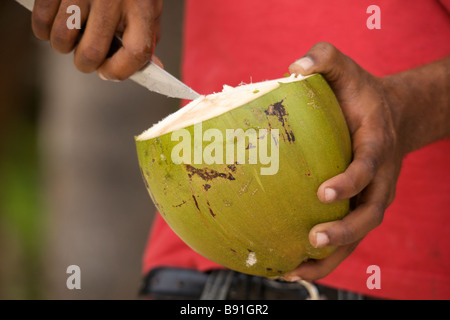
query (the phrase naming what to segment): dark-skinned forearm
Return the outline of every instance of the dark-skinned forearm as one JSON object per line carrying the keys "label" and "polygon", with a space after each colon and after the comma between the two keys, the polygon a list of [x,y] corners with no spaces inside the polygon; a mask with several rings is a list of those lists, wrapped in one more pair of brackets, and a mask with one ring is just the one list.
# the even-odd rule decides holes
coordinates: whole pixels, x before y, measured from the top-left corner
{"label": "dark-skinned forearm", "polygon": [[394,75],[386,77],[382,79],[386,91],[386,95],[391,108],[396,125],[397,131],[397,141],[401,149],[403,154],[409,153],[422,147],[428,144],[445,138],[450,137],[450,57],[413,69]]}

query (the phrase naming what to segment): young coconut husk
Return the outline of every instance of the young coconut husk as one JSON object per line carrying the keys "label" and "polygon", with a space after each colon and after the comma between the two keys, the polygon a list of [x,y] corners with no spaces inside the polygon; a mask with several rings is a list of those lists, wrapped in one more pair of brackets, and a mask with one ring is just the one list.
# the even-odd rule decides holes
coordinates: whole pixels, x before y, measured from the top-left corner
{"label": "young coconut husk", "polygon": [[158,123],[136,138],[139,163],[146,187],[159,212],[176,234],[195,251],[213,261],[230,269],[249,274],[268,277],[276,277],[292,270],[307,259],[320,259],[330,255],[334,248],[313,248],[308,239],[308,234],[313,225],[342,218],[349,212],[349,200],[326,205],[318,200],[317,191],[322,182],[344,171],[351,161],[351,142],[346,122],[334,93],[321,75],[317,74],[303,78],[295,76],[231,88],[226,86],[222,92],[200,97]]}

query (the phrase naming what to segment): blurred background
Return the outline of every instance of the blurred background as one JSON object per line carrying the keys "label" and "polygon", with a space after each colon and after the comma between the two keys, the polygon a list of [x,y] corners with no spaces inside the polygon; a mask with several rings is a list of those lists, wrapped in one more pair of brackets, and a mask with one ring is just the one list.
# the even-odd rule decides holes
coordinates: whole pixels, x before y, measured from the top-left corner
{"label": "blurred background", "polygon": [[[132,82],[114,83],[102,81],[94,74],[88,75],[78,72],[72,63],[73,55],[60,55],[51,51],[48,43],[38,41],[31,33],[31,14],[12,0],[0,2],[0,111],[0,299],[136,299],[141,282],[141,260],[155,210],[140,176],[134,141],[134,137],[179,107],[180,101],[152,93]],[[162,20],[163,36],[155,52],[170,73],[179,76],[184,1],[177,1],[165,6]],[[81,270],[81,290],[68,290],[66,268],[71,265],[78,265]]]}

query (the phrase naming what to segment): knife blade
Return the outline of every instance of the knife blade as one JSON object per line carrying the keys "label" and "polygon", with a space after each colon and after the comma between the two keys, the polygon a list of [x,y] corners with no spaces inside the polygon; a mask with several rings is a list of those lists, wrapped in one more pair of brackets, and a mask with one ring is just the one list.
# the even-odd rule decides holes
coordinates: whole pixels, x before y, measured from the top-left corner
{"label": "knife blade", "polygon": [[[148,65],[131,76],[130,79],[151,91],[171,97],[176,98],[191,100],[197,99],[200,95],[175,77],[151,61]],[[113,40],[108,56],[110,56],[118,50],[122,46],[122,42],[120,38],[116,36]],[[32,11],[34,6],[34,0],[15,0],[20,4],[30,11]]]}
{"label": "knife blade", "polygon": [[130,77],[130,79],[152,91],[171,97],[183,99],[194,100],[201,96],[189,87],[153,62],[149,62],[151,63]]}

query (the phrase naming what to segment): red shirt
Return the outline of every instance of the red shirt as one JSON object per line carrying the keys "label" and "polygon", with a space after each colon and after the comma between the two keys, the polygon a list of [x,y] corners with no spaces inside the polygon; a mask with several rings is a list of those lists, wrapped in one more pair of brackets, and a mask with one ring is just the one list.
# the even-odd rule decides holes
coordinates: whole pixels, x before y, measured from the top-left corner
{"label": "red shirt", "polygon": [[[186,6],[183,64],[183,80],[195,90],[204,94],[221,91],[223,84],[235,86],[243,82],[247,83],[282,77],[291,63],[306,53],[312,45],[320,41],[328,41],[374,75],[382,76],[399,72],[437,60],[450,54],[450,0],[379,1],[353,0],[337,1],[267,0],[263,1],[253,0],[230,1],[214,0],[188,0]],[[448,252],[450,228],[450,140],[435,143],[408,155],[405,160],[398,183],[396,199],[387,210],[382,224],[367,235],[352,254],[338,268],[319,282],[334,287],[386,298],[403,299],[450,299],[450,256]],[[158,214],[144,256],[144,273],[155,266],[177,266],[205,270],[221,267],[190,250],[171,230]],[[381,29],[368,30],[366,22],[372,13],[366,13],[367,8],[375,3],[381,10]],[[366,282],[369,276],[367,269],[372,264],[380,267],[380,289],[368,289]]]}

